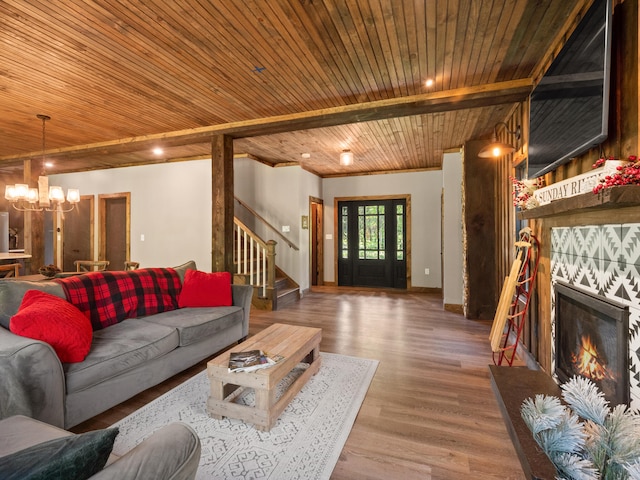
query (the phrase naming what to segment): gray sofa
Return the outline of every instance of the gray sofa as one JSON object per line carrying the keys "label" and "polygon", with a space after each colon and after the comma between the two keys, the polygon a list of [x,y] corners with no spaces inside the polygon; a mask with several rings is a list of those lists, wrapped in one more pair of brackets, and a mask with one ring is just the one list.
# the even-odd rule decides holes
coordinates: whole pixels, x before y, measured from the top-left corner
{"label": "gray sofa", "polygon": [[[15,415],[24,415],[58,427],[68,429],[124,401],[246,337],[248,332],[252,287],[245,285],[232,285],[233,305],[228,307],[181,308],[144,317],[127,320],[94,332],[90,351],[83,362],[62,364],[50,344],[15,335],[9,331],[9,319],[16,313],[25,292],[30,289],[42,290],[65,299],[62,286],[52,281],[32,282],[15,279],[0,281],[0,394],[0,419]],[[175,268],[182,282],[187,269],[197,269],[193,261]]]}
{"label": "gray sofa", "polygon": [[[114,454],[109,455],[111,442],[105,441],[105,452],[93,470],[88,465],[92,459],[87,459],[83,449],[95,450],[95,442],[89,444],[87,434],[73,435],[66,431],[24,416],[16,415],[0,421],[0,477],[3,470],[9,472],[9,475],[24,477],[29,474],[35,475],[34,469],[48,477],[60,478],[61,473],[59,468],[72,464],[64,474],[64,478],[74,478],[68,470],[81,471],[81,478],[86,478],[87,471],[98,471],[88,478],[95,480],[190,480],[195,478],[200,458],[201,442],[194,430],[186,424],[175,422],[159,429],[131,450],[120,457]],[[75,437],[76,441],[75,445],[69,445],[67,441]],[[107,456],[106,466],[102,467]],[[18,472],[19,466],[24,467]],[[50,471],[43,473],[42,469]]]}

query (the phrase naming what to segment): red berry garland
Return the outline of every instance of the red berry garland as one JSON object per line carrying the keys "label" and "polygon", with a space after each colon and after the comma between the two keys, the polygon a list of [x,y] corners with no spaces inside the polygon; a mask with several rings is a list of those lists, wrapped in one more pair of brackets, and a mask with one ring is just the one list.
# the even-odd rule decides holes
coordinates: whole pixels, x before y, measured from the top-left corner
{"label": "red berry garland", "polygon": [[513,177],[510,177],[513,187],[512,193],[513,199],[513,205],[525,209],[532,208],[538,206],[538,202],[535,198],[533,194],[535,190],[544,186],[544,179],[541,177],[531,180],[519,180]]}
{"label": "red berry garland", "polygon": [[[607,175],[599,181],[601,182],[593,188],[593,193],[596,194],[605,189],[616,186],[631,185],[636,185],[640,184],[640,163],[635,155],[633,155],[628,157],[629,164],[617,167],[617,172],[611,175]],[[594,164],[594,167],[601,166],[605,162],[599,163],[601,159]]]}

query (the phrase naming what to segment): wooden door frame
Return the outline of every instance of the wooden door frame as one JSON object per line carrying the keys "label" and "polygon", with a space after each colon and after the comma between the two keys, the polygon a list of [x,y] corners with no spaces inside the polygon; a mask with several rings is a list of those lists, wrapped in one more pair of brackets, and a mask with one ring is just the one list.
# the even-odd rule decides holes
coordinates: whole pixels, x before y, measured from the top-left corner
{"label": "wooden door frame", "polygon": [[99,237],[98,254],[98,260],[106,260],[106,208],[107,200],[119,198],[125,198],[126,202],[126,223],[125,230],[126,234],[125,247],[125,252],[126,260],[130,261],[130,247],[131,204],[131,192],[120,192],[122,193],[104,194],[98,194],[98,207],[99,229],[98,233]]}
{"label": "wooden door frame", "polygon": [[[56,263],[61,269],[64,264],[64,251],[63,247],[65,222],[60,220],[60,215],[55,215],[54,220],[54,229],[55,233],[54,238],[54,248]],[[87,200],[90,202],[90,223],[89,227],[90,239],[89,244],[92,252],[95,252],[95,195],[92,194],[88,195],[80,195],[80,201]],[[75,208],[79,208],[77,204]]]}
{"label": "wooden door frame", "polygon": [[334,284],[338,287],[338,261],[339,247],[338,222],[339,212],[338,203],[344,201],[360,201],[383,200],[405,200],[405,219],[406,227],[405,231],[406,275],[406,290],[411,289],[411,194],[399,194],[397,195],[363,196],[357,197],[334,197]]}
{"label": "wooden door frame", "polygon": [[310,224],[313,219],[312,210],[312,204],[319,204],[319,211],[318,218],[320,218],[320,225],[319,232],[317,232],[317,256],[316,260],[318,272],[317,277],[317,285],[324,285],[324,255],[323,248],[324,226],[324,221],[323,217],[324,213],[324,203],[322,199],[311,196],[309,198],[309,258],[309,289],[312,285],[314,272],[312,272],[313,261],[312,254],[313,250],[312,243],[316,240],[311,233],[315,227]]}

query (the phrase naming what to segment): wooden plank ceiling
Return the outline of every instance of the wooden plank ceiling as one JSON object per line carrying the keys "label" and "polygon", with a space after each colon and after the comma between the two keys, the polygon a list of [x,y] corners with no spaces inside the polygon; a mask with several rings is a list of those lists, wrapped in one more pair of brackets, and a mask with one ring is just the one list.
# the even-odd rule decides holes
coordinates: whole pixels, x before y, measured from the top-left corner
{"label": "wooden plank ceiling", "polygon": [[[322,176],[441,167],[443,150],[460,147],[467,139],[490,137],[493,126],[506,118],[516,102],[525,100],[558,40],[590,0],[496,0],[492,2],[461,0],[424,1],[408,0],[145,0],[7,0],[0,3],[0,172],[20,171],[24,159],[41,159],[42,125],[36,114],[52,116],[46,127],[46,158],[55,164],[47,171],[55,173],[207,157],[211,147],[207,140],[217,132],[234,136],[234,151],[273,165],[295,163]],[[353,150],[356,162],[350,167],[339,166],[338,157],[343,148]],[[161,156],[150,152],[157,146],[165,149]],[[431,88],[424,84],[428,78],[435,80]]]}

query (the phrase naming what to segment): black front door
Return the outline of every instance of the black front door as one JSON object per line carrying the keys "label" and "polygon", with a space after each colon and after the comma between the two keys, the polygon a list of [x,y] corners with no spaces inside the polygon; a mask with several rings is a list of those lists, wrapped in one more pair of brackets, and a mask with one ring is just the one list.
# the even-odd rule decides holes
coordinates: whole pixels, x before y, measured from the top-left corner
{"label": "black front door", "polygon": [[339,241],[338,264],[338,286],[358,286],[406,288],[406,260],[405,243],[406,220],[405,216],[406,206],[406,199],[384,200],[338,201],[339,214],[338,229]]}

